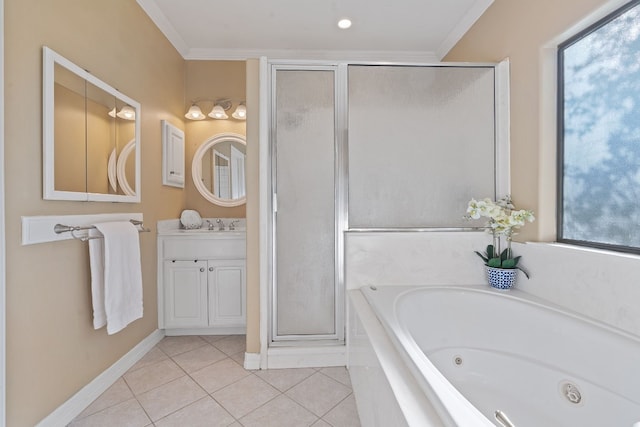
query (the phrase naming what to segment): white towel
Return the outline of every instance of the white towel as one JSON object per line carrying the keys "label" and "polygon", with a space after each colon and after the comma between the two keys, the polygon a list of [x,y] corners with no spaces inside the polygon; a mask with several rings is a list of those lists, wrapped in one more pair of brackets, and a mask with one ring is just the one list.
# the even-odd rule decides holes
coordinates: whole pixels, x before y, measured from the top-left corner
{"label": "white towel", "polygon": [[[89,241],[92,282],[92,293],[94,316],[94,328],[98,329],[106,324],[108,334],[113,334],[120,331],[130,323],[143,316],[142,293],[142,281],[138,230],[134,225],[128,222],[111,222],[95,224],[98,231],[104,235],[103,239],[95,239]],[[93,231],[90,235],[96,235]]]}
{"label": "white towel", "polygon": [[93,315],[93,321],[94,329],[99,329],[107,324],[104,301],[104,260],[103,241],[102,236],[97,229],[90,229],[88,234],[92,239],[88,241],[90,260],[91,284]]}

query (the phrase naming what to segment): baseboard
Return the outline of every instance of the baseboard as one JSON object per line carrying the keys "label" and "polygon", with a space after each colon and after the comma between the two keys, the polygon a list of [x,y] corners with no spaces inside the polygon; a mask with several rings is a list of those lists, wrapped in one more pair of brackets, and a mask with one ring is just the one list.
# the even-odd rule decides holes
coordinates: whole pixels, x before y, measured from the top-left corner
{"label": "baseboard", "polygon": [[246,326],[230,326],[228,327],[216,327],[194,328],[181,328],[165,329],[164,332],[165,336],[174,336],[197,335],[242,335],[246,334]]}
{"label": "baseboard", "polygon": [[248,370],[259,370],[260,368],[260,364],[261,358],[260,353],[249,353],[245,352],[244,361],[244,368]]}
{"label": "baseboard", "polygon": [[338,346],[327,346],[291,347],[272,347],[267,350],[267,369],[299,368],[308,367],[323,367],[346,366],[347,358],[346,346],[342,345]]}
{"label": "baseboard", "polygon": [[157,329],[143,340],[111,366],[108,368],[59,407],[36,425],[39,427],[54,427],[65,426],[69,423],[97,398],[112,385],[163,338],[164,334],[162,330]]}

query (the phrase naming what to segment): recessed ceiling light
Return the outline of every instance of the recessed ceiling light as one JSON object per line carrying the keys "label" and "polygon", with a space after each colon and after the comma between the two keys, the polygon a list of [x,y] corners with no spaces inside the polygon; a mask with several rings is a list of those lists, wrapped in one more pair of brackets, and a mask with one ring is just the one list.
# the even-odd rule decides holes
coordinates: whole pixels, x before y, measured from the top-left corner
{"label": "recessed ceiling light", "polygon": [[352,23],[352,22],[350,19],[346,18],[342,19],[338,22],[338,27],[341,29],[347,29],[351,27]]}

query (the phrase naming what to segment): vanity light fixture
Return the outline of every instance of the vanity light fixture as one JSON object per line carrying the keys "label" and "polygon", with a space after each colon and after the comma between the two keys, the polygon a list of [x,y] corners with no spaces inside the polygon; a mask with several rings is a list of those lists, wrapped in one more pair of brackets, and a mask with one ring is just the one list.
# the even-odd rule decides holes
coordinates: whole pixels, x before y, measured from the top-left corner
{"label": "vanity light fixture", "polygon": [[[210,99],[200,98],[193,101],[189,111],[185,114],[185,118],[192,120],[204,120],[207,116],[213,119],[220,120],[228,119],[229,117],[227,113],[232,107],[234,101],[230,99],[219,99],[214,101]],[[231,116],[235,119],[240,120],[246,120],[246,110],[245,101],[241,100]],[[213,107],[209,113],[205,116],[200,108],[197,104],[203,102],[209,102],[213,104]]]}
{"label": "vanity light fixture", "polygon": [[206,117],[202,112],[200,108],[196,104],[192,104],[188,111],[185,115],[185,118],[192,120],[202,120],[206,118]]}
{"label": "vanity light fixture", "polygon": [[246,106],[243,104],[239,104],[236,108],[236,109],[232,115],[233,118],[240,120],[246,120]]}

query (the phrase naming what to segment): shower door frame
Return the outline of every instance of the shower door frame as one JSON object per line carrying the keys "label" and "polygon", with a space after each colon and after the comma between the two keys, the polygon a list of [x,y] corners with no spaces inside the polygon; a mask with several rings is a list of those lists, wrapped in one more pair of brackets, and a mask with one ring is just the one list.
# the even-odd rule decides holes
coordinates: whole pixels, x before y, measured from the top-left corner
{"label": "shower door frame", "polygon": [[[268,186],[270,190],[269,207],[271,214],[269,218],[270,250],[269,258],[270,262],[269,308],[268,347],[322,345],[345,345],[345,309],[346,297],[345,290],[344,235],[348,225],[347,210],[347,157],[348,153],[347,128],[347,64],[329,61],[273,61],[268,63],[269,99],[269,171],[270,182]],[[276,112],[276,71],[332,71],[334,86],[334,213],[334,311],[334,334],[298,335],[279,335],[277,321],[278,308],[277,293],[276,233],[277,197],[277,148],[276,137],[277,133]]]}

